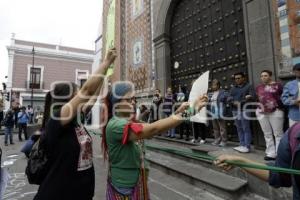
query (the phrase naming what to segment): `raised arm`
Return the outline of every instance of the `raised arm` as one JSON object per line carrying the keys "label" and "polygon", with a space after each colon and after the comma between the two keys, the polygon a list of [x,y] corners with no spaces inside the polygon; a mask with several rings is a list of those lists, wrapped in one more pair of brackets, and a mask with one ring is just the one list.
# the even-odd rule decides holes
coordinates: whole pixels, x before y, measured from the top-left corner
{"label": "raised arm", "polygon": [[75,96],[66,104],[62,107],[60,115],[61,117],[61,124],[64,125],[68,124],[77,115],[78,107],[80,110],[83,108],[79,108],[80,105],[80,107],[84,105],[93,98],[97,98],[99,94],[103,84],[105,75],[109,66],[113,63],[117,55],[116,50],[114,49],[110,49],[107,53],[105,58],[98,68],[93,74],[85,83],[83,86]]}
{"label": "raised arm", "polygon": [[93,97],[89,99],[88,102],[85,103],[82,107],[81,111],[85,114],[89,113],[96,102],[99,94],[100,94],[101,88],[104,88],[102,87],[100,88],[99,86],[95,92],[96,93],[92,96]]}

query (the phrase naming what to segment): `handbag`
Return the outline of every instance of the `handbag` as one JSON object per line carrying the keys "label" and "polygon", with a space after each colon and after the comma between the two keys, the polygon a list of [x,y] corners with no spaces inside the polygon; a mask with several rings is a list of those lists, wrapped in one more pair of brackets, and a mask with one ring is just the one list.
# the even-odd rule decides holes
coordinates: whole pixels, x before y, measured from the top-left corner
{"label": "handbag", "polygon": [[29,183],[32,184],[40,185],[46,177],[49,170],[49,160],[47,156],[45,146],[43,141],[43,137],[41,136],[34,144],[29,155],[27,166],[25,172],[26,175]]}

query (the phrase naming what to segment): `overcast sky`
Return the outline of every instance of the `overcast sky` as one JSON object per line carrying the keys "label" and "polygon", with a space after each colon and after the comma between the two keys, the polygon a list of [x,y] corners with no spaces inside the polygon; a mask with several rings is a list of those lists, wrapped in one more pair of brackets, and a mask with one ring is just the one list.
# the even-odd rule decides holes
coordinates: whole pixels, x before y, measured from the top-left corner
{"label": "overcast sky", "polygon": [[[94,50],[94,42],[97,38],[100,19],[102,14],[102,0],[0,0],[0,83],[5,82],[5,76],[7,75],[8,61],[8,56],[6,46],[10,44],[11,32],[16,34],[15,38],[18,39],[45,43],[58,44],[66,46],[88,49]],[[0,84],[0,88],[2,88],[2,84]]]}

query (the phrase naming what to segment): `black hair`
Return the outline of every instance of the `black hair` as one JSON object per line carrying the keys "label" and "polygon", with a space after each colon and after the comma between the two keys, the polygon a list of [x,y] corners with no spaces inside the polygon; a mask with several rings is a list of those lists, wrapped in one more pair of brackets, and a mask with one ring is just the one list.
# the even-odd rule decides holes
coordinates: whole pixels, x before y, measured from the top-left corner
{"label": "black hair", "polygon": [[[179,85],[179,86],[175,88],[178,88],[177,92],[178,90],[178,93],[181,88],[181,92],[185,94],[186,94],[187,91],[187,87],[183,85]],[[172,88],[171,87],[171,89],[172,89]]]}
{"label": "black hair", "polygon": [[54,95],[53,99],[53,103],[59,103],[57,102],[63,103],[67,103],[70,99],[71,98],[73,93],[77,90],[78,86],[74,83],[70,82],[61,82],[63,83],[59,83],[55,84],[54,88],[52,92],[53,96]]}
{"label": "black hair", "polygon": [[298,63],[293,66],[293,72],[295,70],[299,70],[300,68],[300,63]]}
{"label": "black hair", "polygon": [[50,99],[52,99],[51,96],[51,92],[47,92],[45,99],[44,110],[44,114],[42,122],[42,129],[45,129],[45,125],[48,120],[49,120],[50,113],[50,109],[52,100]]}
{"label": "black hair", "polygon": [[235,73],[233,76],[235,77],[239,75],[243,77],[244,79],[245,77],[245,73],[243,72],[237,72],[239,73]]}
{"label": "black hair", "polygon": [[261,74],[264,73],[266,73],[270,76],[274,75],[273,74],[272,71],[268,70],[265,70],[261,71]]}
{"label": "black hair", "polygon": [[143,112],[148,109],[146,105],[142,104],[140,106],[141,112]]}
{"label": "black hair", "polygon": [[[49,119],[50,119],[51,107],[53,103],[62,103],[60,106],[62,106],[62,104],[65,103],[69,102],[73,96],[74,95],[72,95],[77,89],[77,85],[74,83],[68,82],[64,82],[62,83],[58,83],[54,85],[54,87],[53,91],[51,91],[47,92],[45,99],[44,110],[43,120],[42,125],[42,129],[45,129],[45,126]],[[54,95],[54,98],[51,96]]]}

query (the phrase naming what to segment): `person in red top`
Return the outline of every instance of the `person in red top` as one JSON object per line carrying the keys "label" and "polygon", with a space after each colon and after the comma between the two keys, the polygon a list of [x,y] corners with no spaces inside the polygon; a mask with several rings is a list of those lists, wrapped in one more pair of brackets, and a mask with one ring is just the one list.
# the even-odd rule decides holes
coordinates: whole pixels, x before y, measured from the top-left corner
{"label": "person in red top", "polygon": [[272,72],[268,70],[263,70],[261,73],[261,79],[262,83],[256,87],[256,92],[260,105],[256,110],[256,114],[265,137],[266,145],[266,153],[265,160],[275,160],[277,153],[278,146],[283,134],[283,128],[284,118],[283,105],[280,99],[283,90],[283,86],[278,82],[274,82],[272,79]]}

